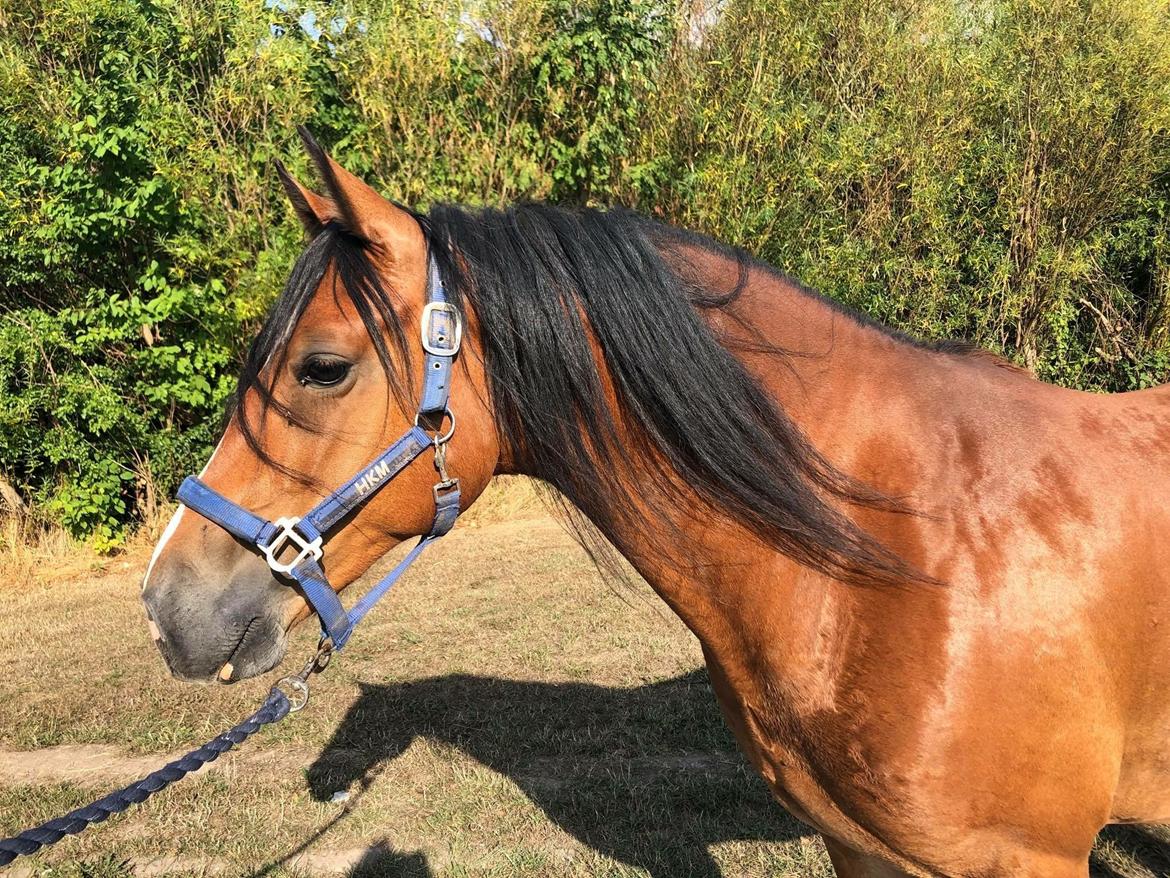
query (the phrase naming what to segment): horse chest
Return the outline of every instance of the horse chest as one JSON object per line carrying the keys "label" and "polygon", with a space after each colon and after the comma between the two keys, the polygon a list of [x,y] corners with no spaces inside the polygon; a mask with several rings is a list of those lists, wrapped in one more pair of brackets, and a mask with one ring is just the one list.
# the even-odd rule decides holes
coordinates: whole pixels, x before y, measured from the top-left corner
{"label": "horse chest", "polygon": [[[858,748],[840,746],[833,729],[811,717],[779,716],[774,704],[765,708],[742,702],[735,710],[739,714],[736,720],[729,719],[742,747],[779,802],[794,816],[825,834],[842,841],[859,851],[888,856],[894,853],[883,840],[881,831],[869,820],[854,793],[863,790],[863,797],[871,803],[883,802],[887,792],[870,766],[866,765]],[[839,781],[843,778],[853,778],[844,788]]]}

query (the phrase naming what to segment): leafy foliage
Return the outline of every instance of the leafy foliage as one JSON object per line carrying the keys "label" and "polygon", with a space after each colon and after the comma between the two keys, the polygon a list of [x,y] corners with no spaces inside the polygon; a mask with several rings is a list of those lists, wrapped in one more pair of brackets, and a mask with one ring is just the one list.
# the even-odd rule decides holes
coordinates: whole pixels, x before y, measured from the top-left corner
{"label": "leafy foliage", "polygon": [[1164,380],[1167,366],[1168,216],[1170,182],[1170,7],[1153,1],[1119,4],[1057,0],[961,3],[769,2],[738,0],[697,48],[685,42],[674,52],[670,86],[643,147],[653,162],[652,184],[642,190],[671,217],[747,247],[826,293],[922,337],[967,337],[1019,360],[1048,380],[1091,389],[1125,390]]}
{"label": "leafy foliage", "polygon": [[1170,364],[1167,304],[1170,275],[1170,11],[1157,0],[988,0],[974,3],[732,0],[711,3],[620,0],[8,0],[0,9],[0,472],[43,514],[106,547],[207,454],[242,351],[299,247],[300,236],[270,169],[277,156],[308,177],[292,129],[305,122],[349,165],[409,204],[449,200],[496,203],[532,198],[628,203],[747,248],[833,296],[921,336],[965,336],[1024,362],[1046,379],[1096,390],[1125,390],[1164,381]]}

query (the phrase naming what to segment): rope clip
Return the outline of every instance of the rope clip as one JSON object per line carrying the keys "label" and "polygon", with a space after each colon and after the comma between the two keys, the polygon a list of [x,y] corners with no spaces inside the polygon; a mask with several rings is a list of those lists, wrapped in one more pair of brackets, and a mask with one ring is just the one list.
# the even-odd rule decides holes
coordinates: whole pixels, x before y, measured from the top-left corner
{"label": "rope clip", "polygon": [[328,664],[333,653],[332,641],[326,637],[319,642],[316,653],[306,664],[298,674],[284,677],[276,683],[276,687],[284,692],[290,703],[289,713],[298,712],[308,705],[310,694],[309,680],[312,675],[323,671]]}

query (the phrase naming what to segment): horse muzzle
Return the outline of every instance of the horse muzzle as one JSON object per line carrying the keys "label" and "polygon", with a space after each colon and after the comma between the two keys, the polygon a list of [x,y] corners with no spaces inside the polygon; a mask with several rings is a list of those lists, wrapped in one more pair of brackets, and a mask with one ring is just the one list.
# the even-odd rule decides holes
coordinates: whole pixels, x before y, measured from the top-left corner
{"label": "horse muzzle", "polygon": [[279,583],[264,569],[262,575],[249,573],[235,576],[220,590],[213,591],[190,575],[155,576],[143,593],[151,634],[173,676],[181,680],[229,683],[261,674],[273,668],[283,659],[287,646],[287,606],[292,591]]}

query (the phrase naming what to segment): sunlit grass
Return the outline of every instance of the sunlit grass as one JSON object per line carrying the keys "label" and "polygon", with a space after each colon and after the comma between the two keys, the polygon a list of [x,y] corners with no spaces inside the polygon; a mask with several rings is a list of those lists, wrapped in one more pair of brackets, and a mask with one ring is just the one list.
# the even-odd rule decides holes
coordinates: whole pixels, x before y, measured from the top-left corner
{"label": "sunlit grass", "polygon": [[[210,771],[182,782],[137,808],[22,864],[37,878],[122,878],[129,875],[261,875],[282,878],[329,874],[423,878],[534,876],[723,876],[826,878],[832,874],[821,840],[783,811],[738,752],[713,700],[695,641],[643,584],[623,592],[603,583],[578,547],[533,504],[529,487],[505,484],[475,520],[447,538],[406,578],[315,686],[310,709],[258,735]],[[0,747],[10,752],[64,744],[112,744],[140,767],[201,742],[252,711],[276,675],[227,687],[190,686],[170,680],[150,641],[138,602],[138,579],[146,559],[131,555],[132,569],[4,588],[7,611],[0,625]],[[129,780],[106,761],[90,772],[70,770],[68,781],[0,784],[0,836],[67,811]],[[1093,874],[1108,878],[1168,875],[1167,846],[1158,829],[1110,830],[1098,847]],[[314,632],[307,626],[295,636],[288,665],[312,649]]]}

